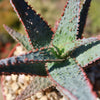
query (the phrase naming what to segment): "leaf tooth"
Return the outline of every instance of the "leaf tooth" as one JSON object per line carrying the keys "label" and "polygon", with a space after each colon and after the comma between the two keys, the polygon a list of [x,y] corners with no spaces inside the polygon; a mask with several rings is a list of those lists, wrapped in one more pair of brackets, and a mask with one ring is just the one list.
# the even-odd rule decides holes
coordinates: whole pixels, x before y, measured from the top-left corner
{"label": "leaf tooth", "polygon": [[[80,38],[82,38],[82,33],[84,32],[84,28],[85,26],[88,13],[89,8],[91,3],[91,0],[84,0],[84,2],[82,8],[80,10],[80,18],[78,30],[77,39]],[[83,18],[84,18],[84,19],[83,20]]]}
{"label": "leaf tooth", "polygon": [[[52,28],[53,32],[55,33],[58,27],[59,22],[58,21],[57,19],[54,25],[54,28]],[[53,36],[52,35],[52,37],[53,37]]]}
{"label": "leaf tooth", "polygon": [[53,40],[55,36],[55,32],[52,36],[50,44],[53,45]]}
{"label": "leaf tooth", "polygon": [[44,50],[45,48],[46,47],[41,47],[40,50]]}
{"label": "leaf tooth", "polygon": [[[31,42],[30,38],[28,34],[28,32],[24,24],[24,23],[21,18],[17,11],[17,10],[14,5],[12,1],[13,0],[10,0],[10,2],[14,9],[17,14],[18,17],[21,22],[22,23],[27,34],[27,36],[29,40],[31,46],[34,50],[34,48]],[[31,8],[32,10],[32,7],[30,6],[26,9],[30,9]],[[29,3],[27,2],[26,2],[27,4]],[[35,10],[34,12],[36,12]]]}
{"label": "leaf tooth", "polygon": [[[79,9],[78,18],[78,23],[80,22],[80,16],[81,8]],[[77,25],[77,29],[76,38],[77,40],[77,36],[79,31],[79,24],[78,24]],[[81,7],[81,3],[80,1],[80,5]],[[75,17],[77,17],[76,15]]]}
{"label": "leaf tooth", "polygon": [[[32,49],[33,51],[34,49],[34,48],[31,41],[29,36],[26,30],[28,41],[29,39],[29,44],[31,45]],[[24,28],[25,30],[25,27]]]}
{"label": "leaf tooth", "polygon": [[[68,2],[66,5],[66,10],[65,8],[64,14],[61,19],[58,27],[57,30],[54,35],[56,36],[52,37],[55,39],[52,41],[54,45],[58,45],[60,48],[63,44],[62,42],[61,44],[62,40],[62,38],[66,41],[63,41],[64,42],[66,43],[67,42],[66,38],[67,39],[70,41],[75,40],[78,38],[76,37],[78,33],[77,34],[78,30],[78,26],[80,25],[78,25],[80,17],[80,0],[74,0],[76,1],[70,0],[66,1]],[[74,7],[78,9],[76,10],[74,9],[72,5],[74,3],[75,4]],[[68,26],[64,28],[63,28],[66,24]],[[65,36],[65,39],[64,38],[62,34],[66,35]],[[70,12],[73,13],[71,17]],[[69,17],[70,19],[68,19],[66,18]],[[71,22],[73,22],[73,23],[69,23]],[[69,34],[73,33],[72,34],[72,35]],[[75,15],[74,13],[75,11]],[[68,21],[70,20],[70,22]],[[76,17],[78,18],[75,18]]]}
{"label": "leaf tooth", "polygon": [[[75,57],[75,58],[83,68],[90,67],[91,67],[93,63],[97,63],[100,57],[99,54],[98,55],[99,51],[97,48],[99,48],[100,45],[99,44],[100,40],[99,42],[98,37],[92,37],[87,39],[83,38],[80,42],[80,44],[77,44],[76,48],[74,49],[72,50],[74,50],[71,56],[74,57]],[[97,54],[96,51],[98,52]],[[84,51],[85,49],[85,53]],[[80,54],[79,52],[80,50]],[[93,53],[90,53],[91,52]]]}
{"label": "leaf tooth", "polygon": [[27,62],[28,60],[28,58],[26,58],[25,57],[24,62]]}
{"label": "leaf tooth", "polygon": [[[58,28],[58,26],[61,20],[61,19],[60,17],[58,21],[56,21],[55,25],[54,34]],[[63,14],[62,12],[61,17],[64,16],[65,8],[66,8],[69,1],[70,0],[67,0],[67,1],[63,9]],[[55,34],[52,35],[52,39],[53,41],[54,37]]]}
{"label": "leaf tooth", "polygon": [[[92,67],[97,64],[100,63],[100,57],[97,58],[92,61],[91,61],[83,66],[81,67],[84,69],[88,69],[86,68]],[[74,56],[73,58],[75,62],[76,62],[78,66],[81,66],[78,62]]]}
{"label": "leaf tooth", "polygon": [[84,76],[88,86],[90,87],[91,91],[91,92],[94,96],[95,99],[94,100],[98,99],[97,98],[97,95],[95,91],[93,91],[93,87],[91,83],[86,74],[82,68],[81,66],[80,69],[82,72]]}
{"label": "leaf tooth", "polygon": [[[64,15],[65,9],[67,6],[69,2],[69,0],[67,0],[67,1],[63,9],[63,13],[60,15],[63,16]],[[61,20],[61,19],[60,18],[60,20]]]}
{"label": "leaf tooth", "polygon": [[[31,51],[29,51],[29,53],[32,53],[33,51],[31,50]],[[36,52],[34,51],[34,52]]]}
{"label": "leaf tooth", "polygon": [[83,66],[84,69],[86,69],[90,67],[92,67],[100,63],[100,57],[99,57],[94,60]]}
{"label": "leaf tooth", "polygon": [[[59,24],[61,20],[61,19],[60,17],[58,21],[56,21],[54,30],[54,34],[53,34],[51,39],[52,39],[50,44],[52,44],[53,40],[55,36],[55,33],[58,28]],[[68,0],[65,5],[63,9],[63,14],[62,12],[61,17],[65,15],[64,14],[65,8],[66,8],[69,1],[70,0]]]}
{"label": "leaf tooth", "polygon": [[[40,70],[44,72],[43,73],[44,75],[42,76],[46,75],[45,67],[44,64],[46,62],[42,61],[43,63],[39,62],[39,59],[36,63],[35,60],[32,59],[34,57],[32,57],[30,61],[30,58],[26,60],[28,61],[26,62],[24,55],[25,56],[24,54],[23,57],[19,56],[17,57],[13,57],[0,60],[0,75],[4,74],[5,75],[9,74],[7,75],[9,75],[13,73],[14,71],[16,75],[17,74],[20,74],[22,72],[23,73],[30,74],[34,74],[32,75],[37,74],[42,75],[42,72],[38,71],[40,72],[38,74],[37,71],[39,70],[35,71],[34,70],[36,66],[40,68]],[[33,68],[33,71],[30,69]],[[14,65],[12,64],[14,61]],[[27,58],[27,56],[25,57]],[[12,62],[11,60],[12,58]],[[42,69],[43,66],[43,70]],[[29,63],[30,62],[32,63]]]}

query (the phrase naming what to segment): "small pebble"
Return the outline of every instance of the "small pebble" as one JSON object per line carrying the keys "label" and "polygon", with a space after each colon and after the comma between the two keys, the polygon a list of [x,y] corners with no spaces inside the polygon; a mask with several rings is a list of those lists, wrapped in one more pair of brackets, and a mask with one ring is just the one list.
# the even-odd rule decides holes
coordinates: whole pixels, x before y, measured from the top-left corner
{"label": "small pebble", "polygon": [[43,95],[43,93],[42,92],[38,92],[37,94],[36,92],[36,96],[38,99],[42,97]]}
{"label": "small pebble", "polygon": [[19,87],[17,83],[13,83],[12,85],[11,83],[11,87],[14,92],[16,92],[17,91]]}
{"label": "small pebble", "polygon": [[24,84],[25,77],[24,73],[23,75],[19,75],[18,80],[19,83],[23,83]]}
{"label": "small pebble", "polygon": [[[5,94],[7,98],[5,99],[10,100],[15,100],[16,96],[20,94],[27,86],[30,82],[31,83],[32,80],[34,80],[34,76],[27,75],[21,74],[23,75],[16,75],[12,74],[11,76],[4,76],[3,82],[4,88],[3,87],[4,91],[4,95]],[[60,99],[57,98],[57,94],[58,95],[60,95],[56,93],[56,88],[54,92],[53,90],[51,93],[52,88],[48,88],[50,89],[46,89],[45,92],[41,91],[43,92],[39,92],[27,99],[24,100],[64,100],[65,99],[59,98]],[[15,56],[26,52],[27,51],[23,51],[24,49],[20,46],[19,45],[16,49]],[[61,96],[58,96],[59,97]]]}
{"label": "small pebble", "polygon": [[48,96],[49,99],[50,97],[50,100],[54,100],[52,99],[57,100],[58,99],[57,94],[57,93],[53,91],[54,92],[50,92],[47,96]]}
{"label": "small pebble", "polygon": [[41,100],[48,100],[47,96],[44,96],[39,99]]}
{"label": "small pebble", "polygon": [[64,97],[59,100],[65,100]]}
{"label": "small pebble", "polygon": [[18,76],[19,75],[13,75],[12,73],[11,77],[13,81],[16,81]]}
{"label": "small pebble", "polygon": [[10,81],[11,80],[11,76],[7,76],[6,75],[5,80]]}
{"label": "small pebble", "polygon": [[7,94],[6,100],[7,99],[8,100],[12,100],[12,95],[11,94]]}

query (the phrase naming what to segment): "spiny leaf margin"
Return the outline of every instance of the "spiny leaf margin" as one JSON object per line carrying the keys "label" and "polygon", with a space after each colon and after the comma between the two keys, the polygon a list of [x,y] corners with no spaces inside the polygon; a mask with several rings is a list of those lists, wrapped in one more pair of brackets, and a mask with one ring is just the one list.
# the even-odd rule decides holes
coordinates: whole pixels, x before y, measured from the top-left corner
{"label": "spiny leaf margin", "polygon": [[75,1],[71,0],[68,0],[67,2],[67,6],[66,7],[63,15],[61,19],[58,27],[56,31],[56,32],[53,37],[52,44],[59,48],[65,47],[64,46],[64,44],[68,42],[70,42],[76,40],[76,36],[78,32],[78,24],[79,20],[80,8],[80,0],[73,0]]}
{"label": "spiny leaf margin", "polygon": [[25,28],[26,32],[29,37],[29,42],[33,44],[30,44],[35,48],[33,49],[40,48],[45,46],[49,46],[50,41],[51,43],[51,38],[54,33],[53,33],[45,21],[43,21],[43,19],[37,14],[36,13],[33,9],[32,11],[32,8],[29,6],[27,4],[24,0],[21,0],[19,3],[19,0],[10,0],[11,3],[14,9],[18,16]]}
{"label": "spiny leaf margin", "polygon": [[[61,88],[62,86],[64,90],[65,88],[65,92],[63,91],[65,95],[67,95],[68,97],[67,93],[69,90],[71,94],[72,92],[72,96],[69,96],[69,99],[70,97],[72,98],[73,96],[73,100],[95,100],[96,96],[95,92],[93,92],[93,89],[89,81],[88,81],[86,76],[82,70],[73,59],[74,58],[70,58],[70,56],[65,62],[61,63],[55,63],[57,62],[49,63],[47,65],[48,69],[48,73],[50,77],[51,76],[55,83],[56,80],[57,85],[61,86]],[[85,96],[82,95],[84,94]]]}

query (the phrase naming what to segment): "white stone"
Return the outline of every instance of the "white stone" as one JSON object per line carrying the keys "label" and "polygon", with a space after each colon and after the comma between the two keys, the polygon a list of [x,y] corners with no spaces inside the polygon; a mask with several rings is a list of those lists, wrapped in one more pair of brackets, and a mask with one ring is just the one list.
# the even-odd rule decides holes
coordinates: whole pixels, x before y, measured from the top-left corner
{"label": "white stone", "polygon": [[12,100],[12,95],[11,94],[7,94],[6,99],[8,100]]}
{"label": "white stone", "polygon": [[100,100],[98,97],[97,100]]}
{"label": "white stone", "polygon": [[42,92],[38,92],[37,94],[36,92],[36,96],[38,99],[42,97],[43,95],[43,93]]}
{"label": "white stone", "polygon": [[17,91],[19,87],[17,83],[13,83],[12,85],[11,83],[11,87],[14,92],[16,92]]}
{"label": "white stone", "polygon": [[44,97],[40,98],[40,100],[48,100],[47,96],[42,96]]}
{"label": "white stone", "polygon": [[7,76],[6,75],[5,80],[10,81],[11,80],[11,76]]}
{"label": "white stone", "polygon": [[19,75],[18,79],[18,83],[19,82],[24,84],[25,77],[24,73],[23,75]]}
{"label": "white stone", "polygon": [[17,75],[12,74],[11,77],[13,81],[16,81],[17,79]]}

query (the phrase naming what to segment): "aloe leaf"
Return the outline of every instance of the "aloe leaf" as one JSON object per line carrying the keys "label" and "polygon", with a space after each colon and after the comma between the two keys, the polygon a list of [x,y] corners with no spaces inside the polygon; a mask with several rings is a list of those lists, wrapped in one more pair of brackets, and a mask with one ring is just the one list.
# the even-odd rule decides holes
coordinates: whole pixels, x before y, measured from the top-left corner
{"label": "aloe leaf", "polygon": [[58,47],[59,48],[65,47],[64,46],[64,44],[68,43],[74,40],[76,40],[76,37],[78,29],[79,16],[80,10],[79,12],[80,8],[79,5],[80,7],[80,0],[68,0],[67,5],[66,4],[65,10],[60,22],[57,30],[54,36],[54,40],[53,40],[52,44]]}
{"label": "aloe leaf", "polygon": [[60,61],[60,59],[58,59],[51,53],[46,49],[41,49],[43,50],[40,50],[32,52],[27,53],[16,57],[17,56],[13,57],[12,57],[0,60],[0,74],[6,74],[17,73],[17,74],[21,73],[32,74],[44,76],[46,75],[45,67],[45,63],[47,62],[56,61]]}
{"label": "aloe leaf", "polygon": [[45,63],[39,63],[35,62],[33,63],[23,64],[19,64],[4,66],[0,67],[0,75],[5,75],[18,74],[32,75],[46,76],[47,76],[46,70],[45,67]]}
{"label": "aloe leaf", "polygon": [[38,48],[45,47],[43,46],[48,46],[51,41],[51,40],[53,33],[45,21],[43,21],[43,19],[37,14],[36,13],[33,9],[32,11],[32,8],[29,6],[27,4],[24,0],[11,0],[12,5],[14,8],[19,17],[20,20],[21,18],[21,22],[24,24],[27,35],[28,33],[29,39],[29,40],[32,44],[35,49]]}
{"label": "aloe leaf", "polygon": [[100,39],[99,41],[93,42],[89,44],[80,46],[81,47],[76,48],[76,49],[72,54],[72,55],[81,66],[84,67],[88,65],[90,63],[95,62],[93,61],[98,60],[99,57],[100,59]]}
{"label": "aloe leaf", "polygon": [[59,63],[61,62],[57,63],[59,62],[48,63],[47,65],[49,73],[49,74],[57,85],[58,85],[58,89],[60,86],[60,90],[64,93],[63,94],[67,96],[72,100],[95,100],[96,98],[95,91],[94,93],[91,85],[84,72],[81,68],[82,67],[79,67],[73,59],[73,58],[68,57],[70,58],[66,59],[66,61]]}
{"label": "aloe leaf", "polygon": [[88,11],[90,6],[91,0],[84,0],[84,3],[81,10],[80,15],[79,29],[78,33],[77,38],[82,38],[82,34],[84,30],[84,27],[86,23],[86,19],[88,14]]}
{"label": "aloe leaf", "polygon": [[33,48],[30,44],[28,38],[22,34],[19,33],[15,31],[9,27],[5,25],[4,26],[5,30],[18,42],[22,44],[28,51],[32,50]]}
{"label": "aloe leaf", "polygon": [[92,43],[94,43],[98,41],[100,41],[98,38],[99,37],[89,37],[91,38],[87,38],[79,39],[70,43],[65,44],[64,48],[63,49],[62,56],[61,54],[62,57],[67,56],[75,50],[75,49],[84,45],[88,45]]}
{"label": "aloe leaf", "polygon": [[45,90],[45,89],[54,85],[50,80],[48,77],[38,77],[38,76],[34,78],[30,84],[26,87],[24,91],[23,90],[21,94],[17,96],[16,100],[22,100],[26,99],[31,96],[37,93],[38,92]]}

